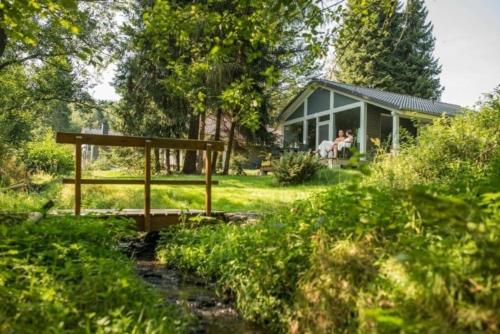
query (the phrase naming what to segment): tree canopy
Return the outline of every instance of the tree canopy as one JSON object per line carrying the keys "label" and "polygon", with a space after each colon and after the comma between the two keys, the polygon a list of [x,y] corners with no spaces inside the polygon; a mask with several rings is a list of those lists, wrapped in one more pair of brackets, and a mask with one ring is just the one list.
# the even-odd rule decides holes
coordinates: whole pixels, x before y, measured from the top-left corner
{"label": "tree canopy", "polygon": [[333,75],[337,80],[348,83],[383,89],[394,92],[426,98],[439,98],[443,89],[440,84],[439,77],[441,68],[433,54],[435,39],[432,34],[432,25],[427,18],[427,12],[423,0],[409,0],[403,10],[398,0],[349,0],[343,14],[343,20],[334,44],[336,57]]}

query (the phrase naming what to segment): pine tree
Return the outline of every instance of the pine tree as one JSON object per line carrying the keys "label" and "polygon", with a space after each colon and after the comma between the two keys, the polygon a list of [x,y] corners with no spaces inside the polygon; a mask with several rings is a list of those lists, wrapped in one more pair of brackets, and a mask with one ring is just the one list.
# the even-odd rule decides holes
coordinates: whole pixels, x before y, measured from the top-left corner
{"label": "pine tree", "polygon": [[438,76],[442,70],[433,54],[435,40],[432,34],[432,25],[427,19],[427,11],[422,0],[409,0],[403,13],[397,0],[349,0],[343,15],[343,23],[340,29],[335,45],[336,58],[333,74],[334,78],[342,82],[382,89],[388,91],[428,98],[438,98],[442,91]]}
{"label": "pine tree", "polygon": [[397,33],[397,28],[399,24],[398,5],[398,0],[349,0],[343,14],[343,22],[335,43],[335,59],[334,76],[336,80],[353,84],[390,90],[395,86],[391,68],[393,64],[393,58],[391,45]]}
{"label": "pine tree", "polygon": [[435,42],[433,35],[433,25],[427,18],[428,13],[423,0],[408,0],[405,12],[403,14],[403,23],[400,41],[396,43],[395,49],[396,55],[400,61],[402,67],[394,74],[402,92],[411,95],[418,96],[424,98],[431,98],[435,99],[439,98],[443,90],[440,83],[439,76],[441,72],[441,67],[433,54]]}

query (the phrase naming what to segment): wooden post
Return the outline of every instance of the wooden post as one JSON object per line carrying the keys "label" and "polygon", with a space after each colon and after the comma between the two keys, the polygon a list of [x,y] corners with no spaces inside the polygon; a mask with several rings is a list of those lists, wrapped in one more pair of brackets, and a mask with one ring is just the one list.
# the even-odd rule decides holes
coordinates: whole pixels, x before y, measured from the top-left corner
{"label": "wooden post", "polygon": [[75,139],[75,205],[74,212],[75,216],[79,216],[81,212],[81,178],[82,156],[82,145],[81,143],[82,137],[78,135]]}
{"label": "wooden post", "polygon": [[151,182],[151,141],[146,139],[145,144],[145,186],[144,207],[145,207],[144,211],[145,231],[147,232],[151,231],[151,221],[150,214],[151,206],[150,202]]}
{"label": "wooden post", "polygon": [[211,187],[212,179],[211,181],[212,176],[211,165],[211,154],[212,154],[211,150],[212,146],[211,144],[207,144],[206,147],[205,169],[206,188],[205,201],[205,211],[206,216],[210,216],[211,214]]}
{"label": "wooden post", "polygon": [[400,118],[398,113],[393,111],[392,113],[391,111],[392,119],[392,152],[393,154],[397,154],[399,147],[399,134]]}

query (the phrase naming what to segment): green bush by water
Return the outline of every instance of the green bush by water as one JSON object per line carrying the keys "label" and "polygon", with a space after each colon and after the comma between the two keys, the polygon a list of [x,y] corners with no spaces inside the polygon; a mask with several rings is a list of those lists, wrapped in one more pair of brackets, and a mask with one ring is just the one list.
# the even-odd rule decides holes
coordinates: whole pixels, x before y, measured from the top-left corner
{"label": "green bush by water", "polygon": [[[192,270],[217,280],[222,292],[233,294],[242,316],[260,323],[273,331],[297,333],[445,333],[498,332],[500,325],[498,314],[500,295],[500,191],[498,175],[499,137],[493,130],[499,128],[499,108],[484,107],[481,112],[438,122],[422,132],[415,145],[402,147],[399,157],[379,157],[372,169],[372,174],[363,179],[332,186],[330,190],[265,217],[257,224],[243,226],[231,225],[208,226],[195,229],[185,226],[163,232],[157,256],[170,265]],[[440,142],[430,152],[428,146],[437,135]],[[416,168],[415,173],[407,174],[405,168]],[[454,141],[465,136],[464,144]],[[476,139],[469,138],[469,134],[476,134]],[[417,161],[416,167],[408,161]]]}
{"label": "green bush by water", "polygon": [[132,261],[126,258],[117,248],[118,238],[134,233],[128,228],[129,223],[121,220],[76,219],[68,217],[46,219],[38,223],[22,222],[11,224],[0,224],[0,333],[171,333],[180,331],[180,321],[173,320],[174,311],[163,305],[161,297],[138,278],[134,271]]}

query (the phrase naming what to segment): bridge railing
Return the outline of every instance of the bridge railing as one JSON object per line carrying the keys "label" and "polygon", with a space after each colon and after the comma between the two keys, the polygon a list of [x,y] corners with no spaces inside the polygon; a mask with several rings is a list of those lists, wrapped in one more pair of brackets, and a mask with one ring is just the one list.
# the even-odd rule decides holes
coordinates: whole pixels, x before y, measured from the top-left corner
{"label": "bridge railing", "polygon": [[[56,136],[56,142],[62,144],[71,144],[75,145],[75,178],[63,178],[63,184],[75,184],[75,199],[74,214],[78,217],[81,213],[81,188],[82,184],[102,184],[125,185],[144,185],[144,219],[146,232],[151,230],[151,185],[205,185],[205,215],[210,216],[212,211],[211,202],[211,185],[219,183],[216,181],[212,181],[211,160],[211,151],[224,151],[224,143],[221,141],[215,141],[180,139],[152,138],[142,137],[86,134],[59,132]],[[82,144],[105,146],[132,147],[144,148],[144,179],[116,179],[106,178],[98,179],[94,178],[90,179],[82,179]],[[202,151],[206,151],[205,158],[205,176],[204,180],[151,180],[151,148],[176,149]]]}

